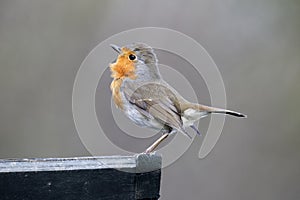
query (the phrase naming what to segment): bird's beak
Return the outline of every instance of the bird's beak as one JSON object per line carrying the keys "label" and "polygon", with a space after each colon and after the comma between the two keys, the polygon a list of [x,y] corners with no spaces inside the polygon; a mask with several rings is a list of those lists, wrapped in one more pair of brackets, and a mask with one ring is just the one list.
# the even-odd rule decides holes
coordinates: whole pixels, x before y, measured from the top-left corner
{"label": "bird's beak", "polygon": [[109,45],[116,51],[116,52],[120,54],[122,51],[120,47],[116,45],[112,44]]}

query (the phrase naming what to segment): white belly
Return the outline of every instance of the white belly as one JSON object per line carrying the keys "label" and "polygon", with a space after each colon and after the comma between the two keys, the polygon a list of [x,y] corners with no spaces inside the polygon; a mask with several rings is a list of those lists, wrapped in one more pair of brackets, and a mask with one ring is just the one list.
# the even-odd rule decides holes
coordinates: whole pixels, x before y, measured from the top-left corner
{"label": "white belly", "polygon": [[150,119],[147,117],[146,117],[137,110],[133,104],[132,106],[129,102],[125,107],[125,110],[124,110],[127,117],[131,120],[137,125],[139,126],[152,128],[161,130],[160,129],[163,127],[163,124],[158,121],[154,119]]}

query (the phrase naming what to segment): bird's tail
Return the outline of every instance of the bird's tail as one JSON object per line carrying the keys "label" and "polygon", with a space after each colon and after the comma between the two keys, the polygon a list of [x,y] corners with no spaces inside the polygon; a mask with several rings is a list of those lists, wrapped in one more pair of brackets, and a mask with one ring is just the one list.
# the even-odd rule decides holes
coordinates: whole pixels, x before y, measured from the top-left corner
{"label": "bird's tail", "polygon": [[237,117],[246,118],[247,116],[247,115],[234,111],[229,110],[225,109],[217,108],[203,105],[199,104],[194,104],[193,107],[195,109],[202,112],[207,112],[207,114],[216,113],[231,115]]}

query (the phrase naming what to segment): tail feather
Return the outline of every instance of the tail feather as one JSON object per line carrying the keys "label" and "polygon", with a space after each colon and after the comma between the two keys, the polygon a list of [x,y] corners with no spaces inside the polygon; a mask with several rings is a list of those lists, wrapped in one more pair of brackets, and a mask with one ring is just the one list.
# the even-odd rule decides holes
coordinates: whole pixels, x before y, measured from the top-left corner
{"label": "tail feather", "polygon": [[195,108],[200,111],[205,111],[209,113],[217,113],[231,115],[237,117],[245,118],[248,116],[241,113],[234,111],[223,109],[211,107],[203,105],[198,104],[194,104],[194,108]]}
{"label": "tail feather", "polygon": [[210,113],[218,113],[230,115],[237,117],[246,118],[247,116],[241,113],[236,112],[234,111],[226,110],[224,111],[213,111]]}

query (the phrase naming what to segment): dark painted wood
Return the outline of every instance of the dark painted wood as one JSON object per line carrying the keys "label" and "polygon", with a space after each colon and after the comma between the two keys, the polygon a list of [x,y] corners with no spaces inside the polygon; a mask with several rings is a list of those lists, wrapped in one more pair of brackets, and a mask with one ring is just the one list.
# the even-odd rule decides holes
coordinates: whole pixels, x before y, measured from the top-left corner
{"label": "dark painted wood", "polygon": [[133,156],[92,157],[84,158],[68,158],[44,159],[0,160],[0,200],[53,200],[60,200],[106,200],[123,199],[121,200],[144,199],[159,199],[161,169],[161,157],[153,154],[148,155],[144,154]]}

